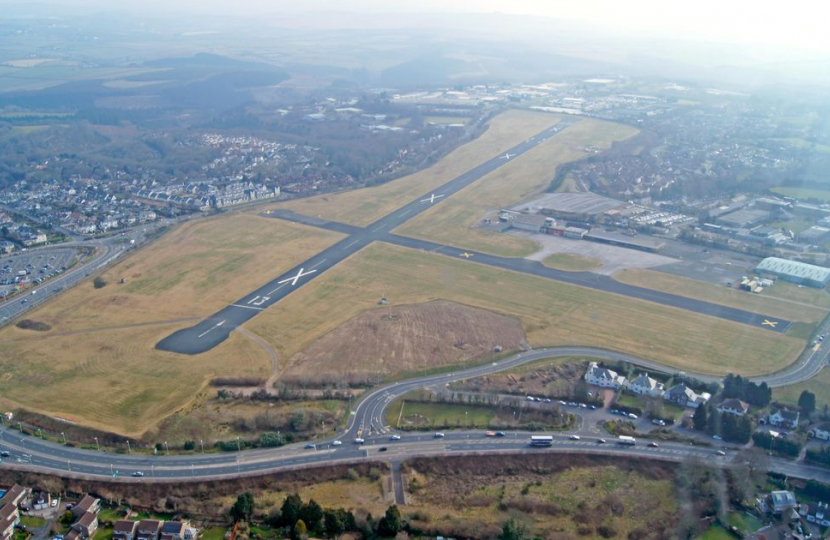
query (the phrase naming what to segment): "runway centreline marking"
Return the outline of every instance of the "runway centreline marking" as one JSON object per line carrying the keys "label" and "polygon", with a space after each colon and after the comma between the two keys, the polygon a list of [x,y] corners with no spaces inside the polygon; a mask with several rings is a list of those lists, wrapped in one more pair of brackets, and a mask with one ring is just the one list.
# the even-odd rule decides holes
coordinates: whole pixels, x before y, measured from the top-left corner
{"label": "runway centreline marking", "polygon": [[[314,265],[310,267],[310,270],[312,270],[327,260],[328,259],[323,259]],[[312,272],[309,272],[301,275],[306,275]]]}
{"label": "runway centreline marking", "polygon": [[347,249],[355,244],[359,242],[359,240],[355,240],[353,241],[342,248],[343,250]]}
{"label": "runway centreline marking", "polygon": [[261,308],[236,304],[231,304],[231,306],[241,308],[253,310],[258,311],[262,311],[266,308]]}
{"label": "runway centreline marking", "polygon": [[271,291],[270,291],[266,294],[269,295],[269,296],[281,289],[281,288],[285,286],[285,283],[283,283]]}
{"label": "runway centreline marking", "polygon": [[376,232],[381,229],[386,225],[382,224],[380,225],[371,231],[372,232]]}

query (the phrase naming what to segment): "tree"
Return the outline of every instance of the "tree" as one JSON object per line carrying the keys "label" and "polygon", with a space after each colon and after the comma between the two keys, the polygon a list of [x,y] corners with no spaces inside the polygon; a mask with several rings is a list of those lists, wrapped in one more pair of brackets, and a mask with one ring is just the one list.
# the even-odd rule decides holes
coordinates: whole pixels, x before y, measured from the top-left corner
{"label": "tree", "polygon": [[345,526],[338,511],[326,511],[324,515],[324,528],[327,535],[332,537],[336,537],[345,532]]}
{"label": "tree", "polygon": [[384,516],[378,523],[378,534],[383,537],[393,537],[404,528],[400,512],[396,505],[392,505],[387,510]]}
{"label": "tree", "polygon": [[293,526],[300,518],[300,514],[303,506],[301,498],[298,494],[290,494],[285,500],[281,508],[281,521],[286,526]]}
{"label": "tree", "polygon": [[100,289],[106,286],[107,282],[103,277],[99,276],[93,280],[93,285],[95,289]]}
{"label": "tree", "polygon": [[249,521],[252,516],[254,508],[254,500],[252,495],[250,492],[246,492],[237,496],[237,500],[231,508],[230,513],[231,516],[235,522],[242,521]]}
{"label": "tree", "polygon": [[184,442],[183,449],[186,451],[190,451],[195,449],[195,441],[189,440]]}
{"label": "tree", "polygon": [[524,540],[527,536],[526,528],[522,525],[518,523],[512,518],[510,518],[503,524],[502,533],[498,536],[499,540]]}
{"label": "tree", "polygon": [[699,431],[704,431],[708,424],[708,420],[707,407],[701,404],[695,411],[693,416],[693,420],[694,428]]}
{"label": "tree", "polygon": [[318,503],[312,499],[303,506],[300,512],[300,518],[305,523],[309,530],[317,530],[323,518],[323,510]]}
{"label": "tree", "polygon": [[298,539],[303,539],[307,537],[307,527],[303,520],[299,519],[294,526],[294,537]]}
{"label": "tree", "polygon": [[805,389],[801,394],[798,400],[798,405],[802,410],[806,414],[810,414],[815,410],[816,406],[816,398],[815,394]]}

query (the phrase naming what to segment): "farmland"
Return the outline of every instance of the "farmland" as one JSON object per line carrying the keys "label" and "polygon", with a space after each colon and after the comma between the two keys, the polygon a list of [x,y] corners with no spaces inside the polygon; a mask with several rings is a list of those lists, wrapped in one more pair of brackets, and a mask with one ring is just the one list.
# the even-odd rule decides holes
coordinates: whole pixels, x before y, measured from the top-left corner
{"label": "farmland", "polygon": [[[0,392],[9,404],[23,405],[33,411],[77,419],[88,426],[138,436],[165,416],[183,406],[214,376],[269,376],[270,362],[262,348],[236,333],[222,346],[200,357],[184,357],[156,350],[153,345],[168,334],[201,318],[339,239],[338,234],[248,215],[235,215],[184,224],[152,245],[128,257],[102,274],[108,285],[96,290],[88,280],[29,314],[29,318],[49,323],[51,331],[35,333],[10,326],[0,331],[3,352]],[[77,400],[78,395],[95,395],[95,400]],[[233,350],[234,362],[227,362],[228,353]]]}
{"label": "farmland", "polygon": [[[360,314],[377,307],[378,300],[384,293],[392,305],[410,305],[442,299],[519,318],[532,346],[575,344],[615,349],[664,363],[687,371],[720,374],[730,372],[753,375],[775,371],[791,363],[804,346],[803,340],[642,301],[480,265],[471,262],[384,244],[372,244],[248,323],[247,328],[270,342],[291,369],[303,369],[297,355],[319,338]],[[378,353],[349,366],[350,370],[375,369],[382,354]]]}
{"label": "farmland", "polygon": [[515,110],[510,110],[494,118],[483,135],[471,142],[460,147],[429,168],[379,186],[330,195],[323,195],[281,203],[276,208],[288,209],[301,214],[363,226],[368,224],[426,192],[439,186],[485,161],[505,151],[558,122],[559,118],[552,115]]}
{"label": "farmland", "polygon": [[538,146],[479,180],[452,197],[398,228],[397,233],[473,250],[482,251],[503,256],[527,256],[538,249],[537,244],[529,239],[512,237],[479,229],[475,226],[486,215],[494,211],[530,198],[544,191],[553,179],[558,165],[579,159],[588,154],[586,147],[606,149],[614,142],[633,136],[637,130],[626,126],[590,119],[586,119],[568,127]]}

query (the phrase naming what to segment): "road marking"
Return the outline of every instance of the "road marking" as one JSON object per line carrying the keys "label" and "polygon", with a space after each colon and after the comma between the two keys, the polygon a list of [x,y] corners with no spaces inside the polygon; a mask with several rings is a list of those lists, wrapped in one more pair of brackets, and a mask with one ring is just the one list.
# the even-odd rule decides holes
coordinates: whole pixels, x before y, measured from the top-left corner
{"label": "road marking", "polygon": [[380,225],[371,231],[372,232],[376,232],[381,229],[385,227],[385,224],[382,224]]}
{"label": "road marking", "polygon": [[354,241],[343,247],[342,249],[347,249],[357,243],[360,240],[354,240]]}
{"label": "road marking", "polygon": [[410,210],[406,210],[406,211],[402,213],[400,217],[404,217],[410,213],[412,211]]}
{"label": "road marking", "polygon": [[271,291],[270,291],[266,294],[271,295],[279,290],[286,285],[284,284],[281,285]]}
{"label": "road marking", "polygon": [[[315,268],[327,260],[328,259],[323,259],[311,267],[310,268],[310,269],[314,269]],[[313,272],[308,272],[311,273]]]}
{"label": "road marking", "polygon": [[767,319],[763,319],[765,320],[760,324],[763,326],[765,325],[774,328],[776,328],[778,324],[778,321],[771,321]]}
{"label": "road marking", "polygon": [[420,201],[421,203],[428,202],[432,205],[434,203],[436,199],[444,197],[444,195],[443,194],[439,195],[433,194],[429,197]]}
{"label": "road marking", "polygon": [[259,311],[263,311],[264,309],[265,308],[254,307],[245,305],[235,304],[231,304],[231,306],[241,308]]}
{"label": "road marking", "polygon": [[[291,282],[292,286],[295,286],[300,277],[316,272],[316,270],[311,270],[308,272],[304,272],[304,268],[301,268],[298,273],[294,276],[277,282],[278,284],[282,284],[286,283]],[[319,262],[316,266],[322,263],[326,259],[322,259],[324,260]]]}
{"label": "road marking", "polygon": [[261,296],[257,295],[257,296],[248,302],[247,303],[247,304],[255,306],[260,306],[264,303],[271,299],[270,298],[269,296]]}
{"label": "road marking", "polygon": [[209,329],[198,336],[198,338],[201,338],[213,330],[223,325],[226,321],[227,320],[222,320],[214,326]]}

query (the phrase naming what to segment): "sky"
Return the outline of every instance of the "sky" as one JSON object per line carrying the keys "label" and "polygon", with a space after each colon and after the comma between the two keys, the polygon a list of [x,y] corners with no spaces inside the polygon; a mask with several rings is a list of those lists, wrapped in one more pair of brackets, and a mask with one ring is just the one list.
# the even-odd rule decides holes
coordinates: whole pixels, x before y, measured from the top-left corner
{"label": "sky", "polygon": [[[826,31],[826,16],[822,9],[824,3],[817,0],[671,0],[454,0],[289,0],[117,0],[46,0],[51,3],[98,6],[111,10],[114,5],[127,6],[145,13],[175,10],[211,14],[257,15],[290,11],[321,10],[367,12],[420,12],[424,13],[459,12],[498,12],[521,15],[532,15],[594,23],[624,33],[734,43],[761,43],[830,53],[830,32]],[[4,2],[20,0],[0,0],[0,7]]]}

